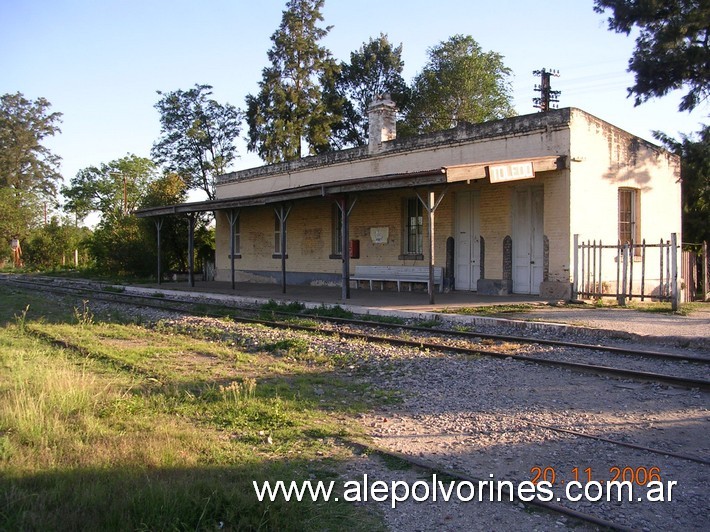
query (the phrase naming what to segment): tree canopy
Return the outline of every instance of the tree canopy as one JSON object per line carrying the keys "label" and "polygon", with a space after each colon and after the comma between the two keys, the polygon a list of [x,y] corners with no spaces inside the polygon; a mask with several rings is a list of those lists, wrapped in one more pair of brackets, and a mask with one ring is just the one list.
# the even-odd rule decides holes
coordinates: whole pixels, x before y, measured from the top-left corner
{"label": "tree canopy", "polygon": [[412,133],[421,133],[447,129],[455,126],[461,121],[474,123],[514,116],[509,78],[511,70],[504,65],[502,56],[495,52],[484,52],[478,43],[470,36],[456,35],[428,50],[428,62],[413,81],[411,105],[405,121],[408,130]]}
{"label": "tree canopy", "polygon": [[243,118],[241,111],[229,104],[222,104],[211,98],[211,85],[198,85],[187,91],[178,90],[166,93],[158,92],[161,98],[154,107],[160,112],[161,138],[153,145],[152,156],[169,171],[177,173],[182,176],[189,188],[205,191],[209,200],[215,199],[215,181],[217,176],[226,173],[238,155],[234,142],[241,130],[241,122]]}
{"label": "tree canopy", "polygon": [[6,94],[0,97],[0,238],[9,239],[14,235],[25,236],[40,216],[41,203],[54,200],[57,190],[57,183],[61,178],[59,167],[60,158],[51,152],[42,142],[60,132],[61,113],[50,111],[51,104],[44,98],[29,101],[20,92],[13,94]]}
{"label": "tree canopy", "polygon": [[691,111],[707,98],[710,92],[710,3],[705,0],[595,0],[595,10],[599,14],[611,9],[611,15],[608,19],[609,29],[629,35],[635,26],[641,31],[636,39],[636,47],[629,61],[629,70],[635,74],[635,83],[629,89],[629,95],[634,95],[636,106],[653,97],[661,97],[673,90],[687,88],[679,106],[680,111]]}
{"label": "tree canopy", "polygon": [[138,208],[147,192],[151,183],[157,176],[156,166],[151,160],[133,155],[128,155],[123,158],[80,170],[67,187],[62,188],[62,192],[66,200],[65,211],[73,213],[81,219],[95,210],[102,214],[102,223],[130,214]]}
{"label": "tree canopy", "polygon": [[710,241],[710,128],[706,127],[695,136],[681,135],[681,142],[657,131],[655,136],[663,142],[668,149],[681,157],[681,178],[683,218],[682,234],[685,242],[697,243]]}
{"label": "tree canopy", "polygon": [[[608,19],[609,29],[629,35],[636,26],[640,32],[636,40],[636,47],[629,61],[629,70],[635,74],[635,84],[627,90],[634,97],[636,106],[652,98],[664,96],[673,90],[686,88],[687,92],[681,100],[678,111],[692,111],[708,98],[710,91],[710,3],[704,0],[596,0],[594,10],[600,14],[611,9],[611,15]],[[710,128],[705,124],[697,135],[682,135],[679,142],[661,131],[653,134],[669,149],[681,157],[681,179],[683,210],[683,237],[686,242],[706,241],[710,239],[710,141]]]}
{"label": "tree canopy", "polygon": [[350,63],[342,62],[335,86],[343,107],[341,123],[334,129],[334,144],[338,147],[366,145],[368,140],[368,108],[377,95],[389,94],[400,110],[406,109],[409,102],[409,89],[401,74],[404,66],[402,58],[402,45],[393,46],[386,35],[382,34],[377,38],[372,39],[350,54]]}
{"label": "tree canopy", "polygon": [[267,55],[271,65],[263,69],[258,95],[247,95],[248,150],[255,152],[267,163],[276,163],[300,158],[303,151],[301,143],[306,142],[310,154],[320,153],[329,150],[332,125],[340,118],[333,115],[333,106],[325,103],[322,87],[332,83],[338,67],[328,50],[318,43],[329,33],[330,27],[323,28],[318,25],[323,19],[321,12],[324,0],[289,0],[280,25],[271,38],[273,44]]}

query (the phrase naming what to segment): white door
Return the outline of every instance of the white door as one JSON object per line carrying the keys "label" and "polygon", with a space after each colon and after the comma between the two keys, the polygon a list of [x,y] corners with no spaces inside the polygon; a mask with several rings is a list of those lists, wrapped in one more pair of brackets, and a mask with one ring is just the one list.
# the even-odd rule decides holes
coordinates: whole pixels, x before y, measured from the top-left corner
{"label": "white door", "polygon": [[513,196],[513,292],[521,294],[539,294],[539,287],[544,275],[544,238],[543,234],[544,212],[544,193],[542,187],[525,187],[515,189]]}
{"label": "white door", "polygon": [[480,240],[479,217],[479,197],[477,192],[462,192],[456,194],[455,261],[455,290],[477,291],[477,282],[480,276]]}

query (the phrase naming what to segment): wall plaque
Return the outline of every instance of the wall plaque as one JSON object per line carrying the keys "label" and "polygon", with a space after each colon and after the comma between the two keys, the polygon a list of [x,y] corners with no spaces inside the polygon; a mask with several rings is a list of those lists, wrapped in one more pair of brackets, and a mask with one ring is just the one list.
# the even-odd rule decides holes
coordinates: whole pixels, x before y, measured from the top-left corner
{"label": "wall plaque", "polygon": [[371,239],[373,244],[387,244],[389,236],[389,227],[388,226],[384,227],[370,227],[370,233]]}

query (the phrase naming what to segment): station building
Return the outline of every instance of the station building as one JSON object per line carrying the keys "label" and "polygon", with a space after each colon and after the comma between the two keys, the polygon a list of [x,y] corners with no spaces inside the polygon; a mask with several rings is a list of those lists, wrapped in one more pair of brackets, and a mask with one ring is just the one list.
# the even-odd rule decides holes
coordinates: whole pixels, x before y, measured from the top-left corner
{"label": "station building", "polygon": [[[563,299],[571,297],[576,238],[614,243],[627,240],[657,241],[681,230],[680,159],[659,147],[574,107],[475,124],[463,124],[449,130],[407,138],[396,138],[395,104],[386,98],[370,106],[369,145],[236,172],[219,176],[215,200],[143,210],[139,217],[210,211],[216,212],[216,250],[215,281],[250,282],[342,286],[345,299],[352,287],[369,288],[372,279],[378,289],[429,288],[431,302],[435,290],[469,291],[484,294],[539,294],[545,298]],[[608,270],[610,275],[619,259],[609,258]],[[422,283],[406,281],[420,274]]]}

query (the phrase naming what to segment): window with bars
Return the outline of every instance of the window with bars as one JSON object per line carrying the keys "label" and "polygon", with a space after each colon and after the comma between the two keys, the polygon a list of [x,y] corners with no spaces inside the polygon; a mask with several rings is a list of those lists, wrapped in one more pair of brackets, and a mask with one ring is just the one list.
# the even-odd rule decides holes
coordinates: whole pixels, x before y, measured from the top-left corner
{"label": "window with bars", "polygon": [[332,209],[332,219],[331,223],[332,231],[332,257],[342,257],[343,244],[342,233],[342,216],[340,208],[337,204],[333,204]]}
{"label": "window with bars", "polygon": [[278,215],[275,214],[274,217],[275,224],[274,229],[274,256],[281,256],[281,224]]}
{"label": "window with bars", "polygon": [[638,190],[633,188],[619,188],[618,193],[618,237],[621,244],[639,244],[641,239],[641,235],[639,219],[640,209],[640,195]]}
{"label": "window with bars", "polygon": [[404,247],[403,251],[405,255],[421,255],[423,252],[423,207],[418,198],[408,198],[406,202],[405,234],[403,239]]}
{"label": "window with bars", "polygon": [[234,252],[235,258],[241,258],[241,248],[240,225],[240,217],[236,217],[234,225]]}

